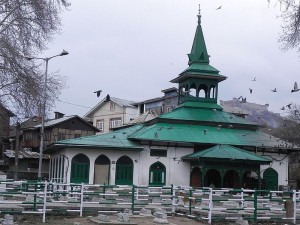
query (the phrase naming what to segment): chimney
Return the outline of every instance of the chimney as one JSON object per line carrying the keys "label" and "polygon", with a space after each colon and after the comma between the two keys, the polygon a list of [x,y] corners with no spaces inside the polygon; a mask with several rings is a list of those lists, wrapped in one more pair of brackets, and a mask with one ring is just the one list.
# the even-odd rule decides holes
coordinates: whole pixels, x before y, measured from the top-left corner
{"label": "chimney", "polygon": [[58,112],[54,112],[55,116],[55,120],[56,119],[62,118],[65,114]]}

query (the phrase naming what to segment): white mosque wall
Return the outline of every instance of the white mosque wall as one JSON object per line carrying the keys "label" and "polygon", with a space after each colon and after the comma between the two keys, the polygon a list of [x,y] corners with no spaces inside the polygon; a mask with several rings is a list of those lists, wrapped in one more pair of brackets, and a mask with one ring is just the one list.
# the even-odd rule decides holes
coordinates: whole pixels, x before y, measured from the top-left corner
{"label": "white mosque wall", "polygon": [[[52,178],[63,176],[63,182],[70,182],[71,172],[71,166],[72,158],[81,153],[85,155],[89,158],[90,163],[89,180],[89,184],[94,184],[94,171],[95,161],[99,155],[104,155],[110,159],[110,176],[109,180],[111,185],[115,184],[116,163],[119,158],[123,156],[128,156],[133,162],[133,184],[138,185],[149,185],[149,172],[151,164],[158,162],[162,163],[166,169],[166,185],[189,185],[190,179],[190,166],[189,162],[182,162],[181,157],[193,152],[193,148],[158,147],[160,146],[144,146],[144,151],[134,151],[118,150],[120,151],[100,149],[99,150],[91,149],[85,149],[67,148],[62,152],[51,155],[51,168],[58,168],[58,164],[64,165],[64,172],[57,172],[49,171]],[[167,151],[167,156],[165,157],[150,156],[150,149],[162,149]],[[63,155],[64,164],[62,161],[62,154]]]}
{"label": "white mosque wall", "polygon": [[261,173],[261,178],[263,178],[263,174],[266,169],[271,167],[272,168],[277,171],[278,175],[278,185],[288,186],[288,172],[289,156],[286,154],[270,153],[266,153],[261,155],[268,157],[267,156],[273,161],[268,165],[261,165],[260,169]]}

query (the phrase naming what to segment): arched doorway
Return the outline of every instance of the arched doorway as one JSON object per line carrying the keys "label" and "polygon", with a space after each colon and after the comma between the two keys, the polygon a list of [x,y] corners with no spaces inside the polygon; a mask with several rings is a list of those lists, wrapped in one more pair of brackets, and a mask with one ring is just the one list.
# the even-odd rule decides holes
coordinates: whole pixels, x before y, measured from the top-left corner
{"label": "arched doorway", "polygon": [[73,157],[71,165],[71,180],[70,178],[71,183],[88,183],[89,181],[89,175],[90,163],[89,158],[85,155],[81,153]]}
{"label": "arched doorway", "polygon": [[243,188],[249,189],[253,189],[258,188],[258,176],[256,172],[250,171],[248,171],[244,173],[243,178]]}
{"label": "arched doorway", "polygon": [[210,169],[212,170],[207,171],[205,177],[205,186],[208,187],[208,186],[212,187],[221,188],[221,176],[218,170],[214,169]]}
{"label": "arched doorway", "polygon": [[241,186],[239,175],[237,172],[233,170],[228,170],[230,171],[227,171],[223,178],[223,187],[228,188],[240,188]]}
{"label": "arched doorway", "polygon": [[149,185],[157,186],[161,186],[165,185],[166,175],[166,170],[165,166],[161,163],[160,162],[156,162],[150,166],[149,175]]}
{"label": "arched doorway", "polygon": [[278,175],[277,171],[272,168],[269,168],[265,170],[263,174],[263,178],[265,183],[265,189],[268,190],[278,190]]}
{"label": "arched doorway", "polygon": [[194,167],[191,172],[190,177],[190,186],[195,187],[201,187],[201,171],[199,167]]}
{"label": "arched doorway", "polygon": [[132,185],[133,183],[133,161],[127,156],[122,156],[117,160],[116,167],[116,182],[114,182],[118,185]]}
{"label": "arched doorway", "polygon": [[95,161],[94,174],[94,184],[109,184],[110,161],[108,157],[104,155],[99,155]]}

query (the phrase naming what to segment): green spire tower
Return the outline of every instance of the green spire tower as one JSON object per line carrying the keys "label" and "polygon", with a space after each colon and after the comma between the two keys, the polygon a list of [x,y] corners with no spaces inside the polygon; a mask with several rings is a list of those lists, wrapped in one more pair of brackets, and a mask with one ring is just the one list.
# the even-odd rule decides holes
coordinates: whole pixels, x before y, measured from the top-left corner
{"label": "green spire tower", "polygon": [[218,83],[226,79],[226,76],[221,75],[218,70],[213,67],[209,64],[209,57],[206,46],[203,34],[201,23],[200,5],[199,4],[198,23],[192,47],[191,51],[188,55],[189,60],[188,64],[190,66],[185,70],[176,78],[170,81],[179,84],[179,104],[187,102],[217,103],[218,87]]}

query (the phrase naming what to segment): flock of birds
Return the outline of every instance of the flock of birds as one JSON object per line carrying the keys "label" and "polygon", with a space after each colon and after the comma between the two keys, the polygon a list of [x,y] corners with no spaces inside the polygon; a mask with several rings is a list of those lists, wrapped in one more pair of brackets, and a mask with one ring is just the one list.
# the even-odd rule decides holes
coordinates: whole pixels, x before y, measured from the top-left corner
{"label": "flock of birds", "polygon": [[[291,89],[291,93],[297,92],[300,91],[300,87],[299,89],[298,86],[297,82],[295,82],[292,91]],[[288,110],[289,109],[291,109],[292,103],[287,104],[286,106],[282,106],[281,109],[281,110],[285,110],[287,106]],[[241,96],[237,99],[239,100],[243,103],[246,103],[247,102],[246,98],[244,98]],[[270,91],[274,93],[277,92],[277,89],[275,88]],[[251,88],[249,88],[250,95],[251,94],[253,93],[253,89]],[[256,76],[254,79],[251,80],[254,82],[256,81]]]}

